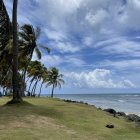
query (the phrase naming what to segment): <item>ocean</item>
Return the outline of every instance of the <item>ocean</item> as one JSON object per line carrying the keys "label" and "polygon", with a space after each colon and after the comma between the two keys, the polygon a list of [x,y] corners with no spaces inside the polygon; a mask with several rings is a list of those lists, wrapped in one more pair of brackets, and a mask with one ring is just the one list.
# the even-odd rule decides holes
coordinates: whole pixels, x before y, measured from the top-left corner
{"label": "ocean", "polygon": [[91,105],[96,105],[94,106],[99,107],[103,109],[110,108],[112,108],[116,110],[117,111],[121,111],[126,113],[127,114],[132,114],[132,113],[136,114],[140,116],[140,94],[56,94],[58,95],[54,95],[54,97],[62,99],[68,99],[76,101],[82,101],[87,103]]}

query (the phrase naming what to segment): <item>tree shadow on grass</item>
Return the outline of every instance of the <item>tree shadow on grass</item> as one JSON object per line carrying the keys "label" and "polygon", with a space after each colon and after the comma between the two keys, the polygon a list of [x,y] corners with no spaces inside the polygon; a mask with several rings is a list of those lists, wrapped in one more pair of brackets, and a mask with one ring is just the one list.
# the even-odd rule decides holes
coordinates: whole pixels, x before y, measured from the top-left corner
{"label": "tree shadow on grass", "polygon": [[40,116],[52,118],[55,119],[64,117],[63,116],[63,112],[57,110],[57,108],[53,106],[53,107],[45,105],[43,106],[34,105],[26,101],[21,102],[23,103],[11,104],[5,104],[1,106],[0,107],[0,123],[5,120],[9,121],[16,120],[23,120],[29,116],[31,115],[38,116],[36,117]]}

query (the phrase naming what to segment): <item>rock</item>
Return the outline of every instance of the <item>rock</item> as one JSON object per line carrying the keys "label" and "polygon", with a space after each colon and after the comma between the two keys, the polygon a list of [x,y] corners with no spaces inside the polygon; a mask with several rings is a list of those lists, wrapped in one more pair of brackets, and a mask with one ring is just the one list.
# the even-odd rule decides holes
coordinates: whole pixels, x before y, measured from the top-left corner
{"label": "rock", "polygon": [[127,119],[131,121],[140,122],[140,117],[134,114],[130,114],[126,116]]}
{"label": "rock", "polygon": [[77,103],[82,104],[89,105],[89,104],[82,101],[75,101],[67,99],[67,100],[64,99],[65,102],[72,103]]}
{"label": "rock", "polygon": [[114,109],[108,108],[110,109],[104,109],[104,111],[109,112],[109,113],[114,115],[115,118],[116,114],[116,111]]}
{"label": "rock", "polygon": [[119,116],[126,117],[126,114],[123,112],[117,112],[118,117]]}
{"label": "rock", "polygon": [[102,110],[103,109],[99,107],[98,110]]}
{"label": "rock", "polygon": [[110,123],[105,126],[108,128],[114,128],[114,125]]}

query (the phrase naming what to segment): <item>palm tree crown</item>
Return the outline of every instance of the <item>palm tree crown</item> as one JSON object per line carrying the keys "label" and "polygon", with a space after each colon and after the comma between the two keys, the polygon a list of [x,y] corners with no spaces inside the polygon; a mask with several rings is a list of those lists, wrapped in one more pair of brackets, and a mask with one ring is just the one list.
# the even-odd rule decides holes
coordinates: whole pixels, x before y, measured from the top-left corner
{"label": "palm tree crown", "polygon": [[51,70],[48,71],[48,75],[46,81],[47,79],[47,85],[45,86],[52,86],[50,85],[54,86],[52,88],[52,92],[51,97],[53,97],[54,87],[55,89],[58,85],[59,88],[61,88],[61,84],[64,84],[64,80],[62,79],[63,75],[61,74],[59,74],[59,70],[57,68],[53,67],[49,69]]}

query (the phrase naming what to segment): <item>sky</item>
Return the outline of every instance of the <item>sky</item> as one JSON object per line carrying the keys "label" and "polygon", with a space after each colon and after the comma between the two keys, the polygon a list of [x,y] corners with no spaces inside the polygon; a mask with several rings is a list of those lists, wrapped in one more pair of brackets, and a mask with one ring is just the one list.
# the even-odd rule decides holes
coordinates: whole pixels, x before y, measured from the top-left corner
{"label": "sky", "polygon": [[[38,41],[38,44],[43,44],[51,49],[51,53],[49,54],[42,52],[43,56],[41,62],[48,68],[53,66],[57,67],[64,76],[65,83],[60,90],[56,89],[55,93],[126,93],[139,93],[140,89],[140,25],[140,0],[19,0],[18,9],[18,22],[20,25],[27,24],[31,24],[35,27],[37,26],[41,28],[41,35]],[[11,16],[12,6],[11,0],[4,0],[10,16]],[[45,89],[44,85],[42,93],[50,94],[50,89]],[[38,59],[34,53],[33,60]]]}

